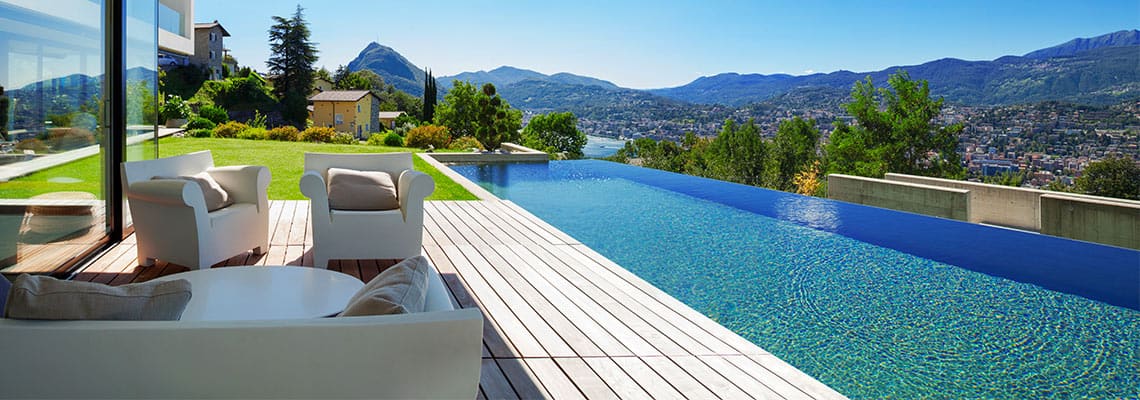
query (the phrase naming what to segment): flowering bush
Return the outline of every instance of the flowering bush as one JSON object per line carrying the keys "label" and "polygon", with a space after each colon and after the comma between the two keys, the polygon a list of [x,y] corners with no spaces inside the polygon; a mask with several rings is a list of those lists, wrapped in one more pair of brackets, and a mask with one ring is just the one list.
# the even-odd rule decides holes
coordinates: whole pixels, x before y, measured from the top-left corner
{"label": "flowering bush", "polygon": [[[213,130],[214,136],[220,138],[236,138],[238,134],[250,128],[249,126],[243,123],[235,121],[230,121],[217,126]],[[194,137],[202,137],[200,136],[190,135]]]}
{"label": "flowering bush", "polygon": [[280,126],[272,129],[267,132],[267,138],[271,140],[282,141],[299,141],[302,137],[301,133],[297,128],[290,125],[283,126]]}
{"label": "flowering bush", "polygon": [[427,148],[429,145],[435,148],[446,148],[450,140],[450,135],[447,127],[434,125],[426,125],[414,128],[408,131],[405,143],[408,147]]}
{"label": "flowering bush", "polygon": [[336,134],[336,132],[333,128],[327,127],[311,127],[302,132],[301,136],[304,141],[313,142],[325,142],[323,143],[331,142]]}

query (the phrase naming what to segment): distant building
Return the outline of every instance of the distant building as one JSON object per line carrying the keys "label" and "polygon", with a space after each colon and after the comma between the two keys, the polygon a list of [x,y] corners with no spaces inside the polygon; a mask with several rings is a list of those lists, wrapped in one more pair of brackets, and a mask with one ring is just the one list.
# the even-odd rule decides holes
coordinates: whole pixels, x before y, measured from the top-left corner
{"label": "distant building", "polygon": [[225,53],[223,38],[231,36],[216,20],[210,23],[196,23],[194,27],[194,53],[190,58],[190,62],[207,70],[211,80],[218,80],[223,78],[223,65]]}
{"label": "distant building", "polygon": [[315,77],[313,81],[313,87],[310,96],[326,91],[333,90],[334,84],[330,81],[320,77]]}
{"label": "distant building", "polygon": [[392,112],[379,112],[378,117],[382,125],[390,129],[394,129],[396,126],[395,120],[399,117],[407,113],[403,111],[394,111]]}
{"label": "distant building", "polygon": [[379,109],[380,99],[370,91],[365,90],[347,91],[328,90],[314,95],[308,98],[312,105],[311,117],[315,126],[333,127],[337,132],[349,133],[360,139],[366,139],[369,134],[380,130]]}
{"label": "distant building", "polygon": [[981,171],[984,176],[992,176],[1010,173],[1019,172],[1019,166],[1008,160],[986,160],[981,163]]}

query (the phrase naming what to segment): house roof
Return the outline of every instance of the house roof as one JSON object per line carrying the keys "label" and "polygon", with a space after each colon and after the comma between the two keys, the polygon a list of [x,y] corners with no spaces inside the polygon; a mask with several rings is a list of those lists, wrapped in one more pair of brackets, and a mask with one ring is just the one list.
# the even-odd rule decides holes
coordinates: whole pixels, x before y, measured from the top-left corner
{"label": "house roof", "polygon": [[194,29],[210,29],[214,27],[217,27],[221,29],[223,37],[229,37],[231,36],[225,28],[221,26],[221,25],[216,19],[212,22],[208,23],[195,23]]}
{"label": "house roof", "polygon": [[353,102],[357,101],[363,97],[372,93],[367,90],[352,90],[348,91],[336,90],[328,90],[315,94],[308,99],[311,101],[344,101]]}
{"label": "house roof", "polygon": [[378,116],[379,118],[384,119],[394,119],[406,114],[407,113],[403,111],[399,111],[387,112],[381,111]]}

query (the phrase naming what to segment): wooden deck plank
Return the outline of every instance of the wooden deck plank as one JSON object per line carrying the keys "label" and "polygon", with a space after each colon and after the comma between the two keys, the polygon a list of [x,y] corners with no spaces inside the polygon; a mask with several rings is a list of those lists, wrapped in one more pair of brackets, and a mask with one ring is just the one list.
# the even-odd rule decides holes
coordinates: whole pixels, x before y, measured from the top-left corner
{"label": "wooden deck plank", "polygon": [[498,365],[493,359],[483,359],[480,375],[480,388],[486,399],[516,399],[521,398],[514,391],[507,378]]}
{"label": "wooden deck plank", "polygon": [[475,213],[482,216],[487,223],[497,228],[508,237],[516,243],[540,243],[540,239],[521,230],[519,226],[501,213],[497,213],[488,206],[488,202],[466,202]]}
{"label": "wooden deck plank", "polygon": [[486,311],[480,308],[449,259],[443,252],[441,248],[433,247],[425,247],[424,251],[438,271],[451,294],[453,306],[464,308],[479,308],[483,315],[483,357],[490,357],[494,354],[501,354],[505,356],[514,352],[513,347],[507,342],[496,322],[488,316]]}
{"label": "wooden deck plank", "polygon": [[582,309],[561,291],[570,289],[555,287],[560,281],[551,281],[544,277],[542,273],[535,269],[543,262],[525,249],[515,248],[509,250],[526,263],[527,267],[517,269],[538,291],[542,293],[554,304],[558,304],[561,313],[574,323],[574,328],[586,335],[597,348],[600,354],[586,348],[578,350],[580,356],[628,356],[634,354],[601,325],[590,316],[588,311]]}
{"label": "wooden deck plank", "polygon": [[713,355],[711,356],[699,356],[698,359],[744,391],[755,397],[769,399],[784,398],[784,397],[750,375],[739,369],[732,363],[723,358],[727,356]]}
{"label": "wooden deck plank", "polygon": [[842,394],[810,377],[786,362],[771,354],[763,355],[748,355],[747,357],[751,359],[765,368],[806,393],[816,399],[840,399],[845,398]]}
{"label": "wooden deck plank", "polygon": [[310,225],[308,221],[310,215],[309,202],[305,201],[291,201],[295,204],[287,241],[288,244],[298,244],[303,243]]}
{"label": "wooden deck plank", "polygon": [[519,397],[523,399],[548,399],[552,398],[543,385],[539,382],[538,378],[523,361],[523,359],[515,358],[497,359],[495,360],[501,370],[510,382],[511,386]]}
{"label": "wooden deck plank", "polygon": [[523,359],[531,371],[543,385],[546,389],[551,398],[558,400],[569,399],[584,399],[586,398],[580,390],[576,387],[574,383],[556,363],[554,358],[531,358],[529,359]]}
{"label": "wooden deck plank", "polygon": [[672,386],[670,382],[665,379],[651,368],[639,357],[616,357],[611,359],[619,366],[655,399],[684,399],[685,397]]}
{"label": "wooden deck plank", "polygon": [[[480,257],[472,246],[456,246],[443,249],[452,263],[463,276],[468,287],[474,292],[474,296],[481,309],[486,310],[492,319],[497,322],[505,336],[509,337],[519,356],[526,357],[544,357],[549,356],[539,342],[513,313],[507,305],[477,271],[467,255],[471,254],[472,258]],[[494,357],[504,357],[496,353]]]}
{"label": "wooden deck plank", "polygon": [[506,208],[512,211],[509,215],[520,217],[529,221],[535,226],[542,229],[555,237],[558,243],[565,244],[580,244],[580,242],[573,238],[573,237],[534,215],[520,206],[510,201],[504,201],[500,203]]}
{"label": "wooden deck plank", "polygon": [[810,395],[791,384],[781,377],[775,374],[770,371],[746,356],[742,355],[722,357],[727,361],[733,364],[746,373],[750,375],[755,379],[762,382],[767,386],[786,398],[791,399],[811,399]]}
{"label": "wooden deck plank", "polygon": [[548,320],[553,320],[558,311],[551,306],[544,306],[545,299],[509,268],[504,260],[492,250],[472,249],[483,258],[468,257],[479,271],[487,283],[491,286],[519,320],[526,326],[550,357],[569,357],[578,355],[551,326]]}
{"label": "wooden deck plank", "polygon": [[719,397],[723,399],[748,399],[753,397],[739,388],[724,376],[704,363],[698,358],[694,356],[669,357],[674,362],[682,369],[700,382]]}
{"label": "wooden deck plank", "polygon": [[628,399],[634,399],[651,398],[650,394],[647,392],[613,360],[616,358],[600,357],[582,359],[607,385],[619,398]]}
{"label": "wooden deck plank", "polygon": [[694,377],[680,367],[669,357],[643,357],[641,360],[685,397],[691,399],[707,399],[716,398],[717,396],[700,382]]}
{"label": "wooden deck plank", "polygon": [[571,380],[576,387],[580,391],[589,399],[618,399],[618,396],[600,376],[581,358],[553,358],[554,362],[560,367]]}

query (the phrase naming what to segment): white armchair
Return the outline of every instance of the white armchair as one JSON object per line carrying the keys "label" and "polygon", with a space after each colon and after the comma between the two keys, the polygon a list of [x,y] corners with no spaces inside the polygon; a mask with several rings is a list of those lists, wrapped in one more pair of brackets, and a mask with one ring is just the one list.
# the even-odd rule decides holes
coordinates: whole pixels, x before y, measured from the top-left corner
{"label": "white armchair", "polygon": [[[402,259],[421,254],[424,211],[423,200],[434,191],[435,185],[431,177],[413,169],[412,153],[335,154],[305,153],[305,172],[301,178],[300,187],[303,194],[311,200],[311,221],[313,232],[314,263],[316,267],[326,268],[329,259]],[[331,209],[328,202],[328,168],[340,168],[364,171],[383,171],[395,178],[397,197],[399,208],[385,211],[356,211]]]}
{"label": "white armchair", "polygon": [[[140,265],[151,265],[158,259],[195,269],[202,269],[251,249],[257,254],[261,254],[268,249],[268,219],[269,209],[267,190],[271,178],[269,170],[263,166],[242,166],[214,167],[211,153],[207,150],[180,156],[123,163],[121,173],[137,239],[138,261]],[[173,177],[197,174],[206,171],[228,194],[234,204],[209,212],[201,187],[196,182],[173,179],[152,179],[156,177]]]}

